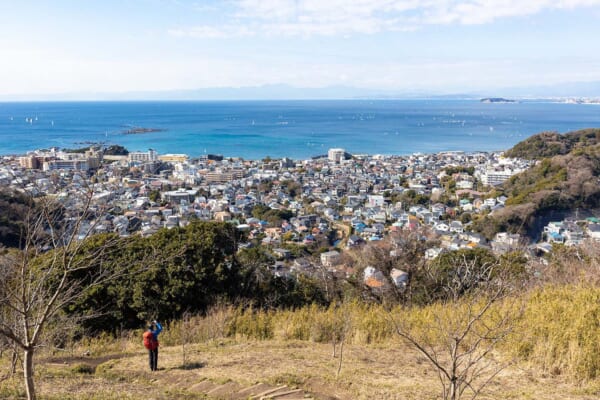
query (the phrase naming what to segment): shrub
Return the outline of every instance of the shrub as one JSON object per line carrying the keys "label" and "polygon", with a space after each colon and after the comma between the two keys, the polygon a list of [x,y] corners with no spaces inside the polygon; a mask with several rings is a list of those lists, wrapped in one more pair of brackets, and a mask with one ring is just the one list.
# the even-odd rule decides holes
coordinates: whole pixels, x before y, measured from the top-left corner
{"label": "shrub", "polygon": [[71,369],[71,372],[77,374],[86,374],[90,375],[95,373],[95,369],[96,368],[91,365],[83,363],[82,363],[74,365]]}

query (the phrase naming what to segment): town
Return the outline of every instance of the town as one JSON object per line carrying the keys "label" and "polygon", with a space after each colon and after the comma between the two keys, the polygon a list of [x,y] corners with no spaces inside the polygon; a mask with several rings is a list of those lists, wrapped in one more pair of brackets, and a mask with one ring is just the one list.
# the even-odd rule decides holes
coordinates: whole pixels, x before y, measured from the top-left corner
{"label": "town", "polygon": [[[345,249],[383,240],[389,233],[420,230],[437,239],[439,245],[427,249],[423,257],[430,260],[445,252],[461,249],[486,248],[498,255],[524,248],[537,255],[552,251],[552,244],[578,245],[587,239],[600,241],[600,225],[598,219],[591,217],[583,221],[557,221],[547,224],[536,243],[517,233],[500,232],[490,239],[472,230],[472,222],[477,216],[491,214],[504,207],[507,197],[495,195],[493,188],[533,165],[533,161],[505,158],[501,152],[449,152],[395,156],[349,154],[343,149],[330,149],[326,155],[306,160],[277,159],[249,160],[212,155],[191,159],[185,154],[159,154],[152,149],[145,152],[110,151],[104,147],[93,147],[71,152],[55,148],[30,152],[24,156],[3,156],[0,165],[0,185],[33,194],[52,196],[73,210],[83,207],[70,194],[83,189],[92,193],[90,204],[96,218],[79,227],[82,239],[91,233],[115,232],[122,236],[138,235],[149,236],[161,229],[187,225],[193,219],[230,222],[246,233],[247,242],[238,244],[239,248],[265,245],[274,257],[273,273],[284,275],[313,267],[312,262],[320,263],[319,267],[339,272],[340,255]],[[293,249],[304,246],[317,247],[319,256],[308,260]],[[366,269],[365,282],[378,274],[375,269]]]}

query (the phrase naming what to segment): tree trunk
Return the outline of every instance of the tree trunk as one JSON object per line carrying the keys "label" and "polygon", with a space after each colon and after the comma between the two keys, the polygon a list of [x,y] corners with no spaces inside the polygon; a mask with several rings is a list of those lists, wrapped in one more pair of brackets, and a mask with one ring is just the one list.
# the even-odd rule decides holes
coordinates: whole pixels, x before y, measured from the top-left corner
{"label": "tree trunk", "polygon": [[35,400],[36,398],[35,390],[34,385],[33,368],[33,364],[34,348],[28,348],[24,350],[23,359],[24,373],[24,377],[27,400]]}
{"label": "tree trunk", "polygon": [[450,382],[449,388],[448,399],[451,400],[458,400],[459,397],[458,392],[458,383],[456,377],[453,377]]}

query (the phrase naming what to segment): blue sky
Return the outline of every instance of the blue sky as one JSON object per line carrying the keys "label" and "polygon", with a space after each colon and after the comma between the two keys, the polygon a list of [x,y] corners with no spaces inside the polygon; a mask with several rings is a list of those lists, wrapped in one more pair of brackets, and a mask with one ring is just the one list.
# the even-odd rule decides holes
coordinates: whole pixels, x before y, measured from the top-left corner
{"label": "blue sky", "polygon": [[107,0],[97,1],[65,0],[43,1],[22,0],[0,2],[0,95],[53,94],[57,93],[150,91],[218,87],[237,87],[270,84],[287,84],[300,87],[321,87],[336,85],[403,91],[426,91],[438,93],[464,92],[516,86],[543,85],[570,82],[600,81],[600,0],[233,0],[211,1],[163,0]]}

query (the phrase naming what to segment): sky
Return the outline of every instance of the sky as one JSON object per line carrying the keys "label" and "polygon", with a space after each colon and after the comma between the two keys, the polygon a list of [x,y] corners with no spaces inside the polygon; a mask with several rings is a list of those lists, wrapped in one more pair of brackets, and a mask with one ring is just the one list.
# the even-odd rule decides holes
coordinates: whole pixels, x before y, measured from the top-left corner
{"label": "sky", "polygon": [[600,81],[600,0],[203,0],[18,0],[1,0],[0,5],[0,96],[98,92],[162,91],[220,87],[240,87],[281,84],[310,88],[333,86],[345,86],[403,92],[461,93],[498,88],[578,82]]}

